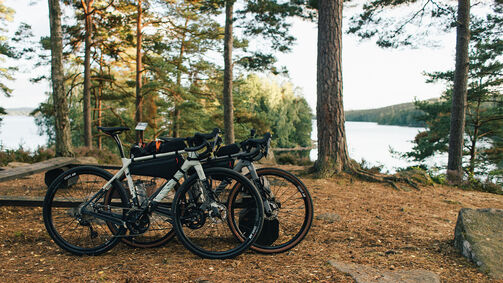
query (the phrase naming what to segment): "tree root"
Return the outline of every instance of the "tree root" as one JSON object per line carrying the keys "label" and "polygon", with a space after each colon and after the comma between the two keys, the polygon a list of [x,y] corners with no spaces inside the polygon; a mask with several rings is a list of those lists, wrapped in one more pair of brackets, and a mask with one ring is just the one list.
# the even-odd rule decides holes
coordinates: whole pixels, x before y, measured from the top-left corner
{"label": "tree root", "polygon": [[404,183],[416,190],[420,190],[418,184],[409,178],[405,177],[401,177],[390,175],[386,175],[373,173],[357,168],[352,167],[348,170],[350,174],[356,175],[358,177],[364,180],[373,182],[386,183],[393,187],[393,188],[397,190],[401,190],[396,183]]}

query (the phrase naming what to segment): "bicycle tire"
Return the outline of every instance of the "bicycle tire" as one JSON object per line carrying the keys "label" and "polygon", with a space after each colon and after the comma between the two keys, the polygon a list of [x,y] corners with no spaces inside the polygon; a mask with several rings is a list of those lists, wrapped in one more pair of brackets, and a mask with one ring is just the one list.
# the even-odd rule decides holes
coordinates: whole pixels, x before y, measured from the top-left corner
{"label": "bicycle tire", "polygon": [[[200,194],[202,186],[196,174],[192,175],[181,187],[177,192],[173,204],[175,232],[178,238],[187,249],[200,257],[214,259],[226,259],[238,256],[251,246],[259,234],[263,223],[263,203],[258,191],[246,177],[229,169],[223,168],[209,168],[204,170],[207,181],[211,188],[209,194],[214,193],[218,204],[211,203],[210,209],[218,210],[219,219],[212,218],[211,213],[208,208],[203,209],[204,205],[201,200]],[[252,227],[251,233],[245,237],[237,237],[229,228],[229,216],[228,211],[238,212],[240,203],[236,201],[231,204],[228,201],[228,195],[237,184],[242,189],[238,192],[234,192],[235,198],[240,200],[241,204],[245,202],[257,212],[251,219]],[[220,185],[225,186],[223,190],[217,189]]]}
{"label": "bicycle tire", "polygon": [[[271,187],[271,190],[276,199],[272,201],[281,205],[277,209],[276,218],[279,224],[278,239],[269,244],[261,244],[259,240],[249,248],[255,251],[266,254],[279,253],[287,251],[299,244],[305,237],[310,229],[314,215],[312,199],[308,190],[303,182],[290,172],[277,168],[261,168],[256,170],[259,179],[266,176]],[[242,233],[239,228],[239,223],[233,222],[230,225],[231,230],[238,235]],[[263,233],[266,233],[267,219],[265,221]],[[249,173],[245,176],[251,180],[251,174]],[[260,185],[255,186],[261,191]],[[296,214],[292,212],[298,210]],[[240,188],[234,188],[235,191]]]}
{"label": "bicycle tire", "polygon": [[[103,187],[113,176],[108,172],[100,168],[89,166],[82,166],[73,168],[59,175],[49,187],[43,202],[43,215],[44,223],[48,233],[55,243],[63,249],[75,255],[99,255],[113,248],[119,241],[119,236],[125,233],[126,227],[118,228],[116,232],[112,233],[110,228],[113,224],[90,215],[81,215],[80,206]],[[111,185],[117,193],[112,207],[98,206],[108,212],[123,216],[128,206],[127,197],[123,187],[115,180]],[[103,204],[101,197],[96,204]]]}

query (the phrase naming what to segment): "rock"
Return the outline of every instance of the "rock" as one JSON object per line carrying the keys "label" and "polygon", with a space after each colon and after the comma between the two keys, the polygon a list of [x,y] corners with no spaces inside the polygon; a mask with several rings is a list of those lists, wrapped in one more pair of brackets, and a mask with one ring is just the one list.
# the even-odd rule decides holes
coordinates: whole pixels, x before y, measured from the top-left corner
{"label": "rock", "polygon": [[426,270],[409,270],[393,271],[381,270],[364,265],[352,263],[347,263],[329,260],[329,264],[333,266],[340,271],[350,275],[358,283],[377,282],[384,283],[388,282],[392,283],[399,282],[412,283],[416,282],[427,283],[440,283],[440,279],[437,274]]}
{"label": "rock", "polygon": [[503,279],[503,210],[499,209],[476,209],[462,208],[459,213],[454,234],[454,246],[465,256],[477,264],[480,270],[495,279]]}
{"label": "rock", "polygon": [[11,162],[9,163],[8,163],[6,167],[9,168],[14,168],[23,166],[30,165],[29,163],[19,162]]}
{"label": "rock", "polygon": [[333,213],[325,213],[323,214],[317,215],[316,218],[318,220],[322,220],[328,223],[333,223],[341,220],[341,216],[337,214]]}

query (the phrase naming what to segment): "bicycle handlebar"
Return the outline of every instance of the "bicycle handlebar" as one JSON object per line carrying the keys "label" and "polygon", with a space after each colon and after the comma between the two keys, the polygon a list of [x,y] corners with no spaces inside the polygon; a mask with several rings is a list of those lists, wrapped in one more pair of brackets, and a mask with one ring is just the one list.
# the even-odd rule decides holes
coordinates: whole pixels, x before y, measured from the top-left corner
{"label": "bicycle handlebar", "polygon": [[259,139],[248,139],[240,143],[240,144],[242,148],[251,147],[256,147],[260,145],[264,145],[270,140],[271,136],[272,135],[268,132],[265,134],[264,134],[263,138]]}
{"label": "bicycle handlebar", "polygon": [[[245,151],[240,154],[240,158],[247,159],[254,159],[262,153],[264,155],[263,156],[267,156],[269,149],[271,137],[271,135],[269,132],[265,134],[264,133],[263,138],[259,139],[248,139],[240,143],[241,148]],[[263,157],[261,156],[261,157],[259,159]]]}
{"label": "bicycle handlebar", "polygon": [[185,148],[184,150],[187,152],[194,152],[199,150],[209,145],[209,144],[205,139],[202,144],[198,146]]}
{"label": "bicycle handlebar", "polygon": [[[207,149],[203,153],[199,154],[199,159],[205,158],[212,152],[216,149],[217,145],[221,142],[221,138],[219,137],[220,129],[214,127],[214,130],[209,134],[196,133],[192,138],[187,138],[188,143],[194,145],[191,147],[185,148],[185,152],[195,152],[200,150],[206,147]],[[212,144],[207,141],[211,139],[215,139]]]}

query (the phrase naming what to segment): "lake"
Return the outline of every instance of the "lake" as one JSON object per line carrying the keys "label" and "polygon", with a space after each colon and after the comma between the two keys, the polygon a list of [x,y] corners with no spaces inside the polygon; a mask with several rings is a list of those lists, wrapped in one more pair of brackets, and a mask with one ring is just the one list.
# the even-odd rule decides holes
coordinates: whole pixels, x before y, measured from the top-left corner
{"label": "lake", "polygon": [[[384,170],[391,172],[395,172],[397,168],[409,166],[414,164],[398,158],[393,157],[390,151],[391,147],[394,151],[403,152],[410,151],[413,145],[411,141],[422,128],[380,125],[369,122],[346,122],[346,130],[348,147],[351,158],[359,162],[363,159],[370,165],[382,165]],[[33,117],[29,116],[19,116],[5,115],[0,127],[0,143],[4,148],[11,149],[16,149],[21,145],[26,149],[34,150],[40,146],[45,146],[47,142],[47,136],[42,136],[38,135],[38,130]],[[442,155],[428,161],[429,165],[439,164],[446,164],[446,155]],[[313,131],[311,137],[314,141],[317,139],[316,122],[314,119],[313,124]],[[312,150],[310,154],[311,160],[316,160],[317,156],[317,150]]]}
{"label": "lake", "polygon": [[34,150],[41,146],[46,146],[48,137],[45,135],[41,137],[38,133],[38,129],[35,123],[34,117],[30,116],[21,116],[7,115],[2,117],[3,119],[0,125],[0,143],[4,149],[18,149],[20,144],[25,149]]}
{"label": "lake", "polygon": [[[383,166],[383,170],[392,173],[396,172],[396,169],[418,164],[405,160],[395,157],[391,154],[390,149],[396,152],[407,152],[412,150],[413,146],[412,142],[419,131],[425,130],[422,128],[384,125],[371,122],[351,122],[349,121],[345,123],[346,128],[347,142],[350,157],[358,162],[364,161],[371,166]],[[441,166],[447,163],[447,155],[443,154],[425,161],[430,166]],[[314,141],[317,139],[316,119],[313,122],[313,131],[311,137]],[[318,150],[311,150],[309,158],[313,161],[317,159]]]}

